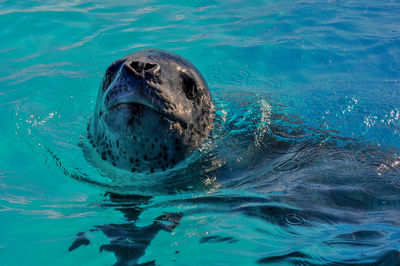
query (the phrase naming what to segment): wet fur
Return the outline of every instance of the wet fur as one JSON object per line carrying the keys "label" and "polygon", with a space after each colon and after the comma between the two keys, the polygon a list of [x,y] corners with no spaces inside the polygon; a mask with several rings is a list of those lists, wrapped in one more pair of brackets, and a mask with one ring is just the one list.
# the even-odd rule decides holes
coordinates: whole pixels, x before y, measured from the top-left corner
{"label": "wet fur", "polygon": [[108,68],[101,84],[93,117],[88,126],[88,135],[90,143],[100,155],[102,159],[117,167],[133,172],[152,173],[169,169],[187,157],[201,145],[207,137],[213,126],[214,116],[214,108],[208,88],[201,74],[192,64],[182,57],[160,50],[151,49],[138,51],[114,62]]}

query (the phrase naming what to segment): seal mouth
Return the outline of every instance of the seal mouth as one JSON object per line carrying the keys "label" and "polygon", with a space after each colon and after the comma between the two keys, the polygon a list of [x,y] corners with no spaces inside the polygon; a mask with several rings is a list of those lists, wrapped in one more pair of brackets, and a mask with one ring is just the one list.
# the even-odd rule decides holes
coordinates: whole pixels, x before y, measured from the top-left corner
{"label": "seal mouth", "polygon": [[133,106],[138,108],[139,109],[147,109],[152,111],[162,116],[166,116],[166,115],[155,108],[151,106],[137,102],[129,101],[125,101],[123,102],[119,102],[112,105],[107,108],[108,113],[109,112],[118,108],[122,106]]}
{"label": "seal mouth", "polygon": [[122,106],[133,106],[140,110],[141,109],[145,109],[150,110],[165,118],[170,121],[175,123],[176,122],[180,124],[183,128],[187,128],[188,123],[181,118],[172,114],[173,113],[167,112],[163,112],[158,110],[152,106],[145,104],[137,102],[130,101],[126,101],[124,102],[119,102],[107,108],[108,112],[112,111]]}
{"label": "seal mouth", "polygon": [[117,103],[107,108],[107,111],[111,111],[121,106],[126,105],[135,105],[139,107],[147,107],[152,110],[157,112],[158,114],[159,112],[153,108],[149,108],[149,107],[143,104],[135,102],[120,102],[118,103]]}

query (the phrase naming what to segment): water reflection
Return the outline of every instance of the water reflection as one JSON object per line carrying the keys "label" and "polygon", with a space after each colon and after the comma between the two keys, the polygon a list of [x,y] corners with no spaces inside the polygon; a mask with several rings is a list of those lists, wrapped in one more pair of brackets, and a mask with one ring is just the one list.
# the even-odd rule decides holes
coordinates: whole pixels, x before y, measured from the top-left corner
{"label": "water reflection", "polygon": [[[178,226],[183,214],[181,213],[166,213],[155,218],[153,223],[147,226],[139,227],[135,224],[143,210],[142,206],[148,204],[152,197],[138,196],[131,195],[129,196],[124,196],[107,192],[106,196],[111,203],[103,203],[101,207],[108,208],[110,207],[121,212],[124,216],[127,222],[120,224],[111,224],[97,225],[90,232],[100,231],[109,238],[110,243],[101,245],[100,252],[104,251],[113,252],[117,259],[116,265],[137,265],[139,259],[144,255],[147,248],[158,233],[163,230],[169,232]],[[78,248],[83,245],[90,245],[90,240],[86,237],[84,232],[79,232],[75,240],[68,249],[70,252]],[[155,265],[155,261],[150,261],[139,265]]]}

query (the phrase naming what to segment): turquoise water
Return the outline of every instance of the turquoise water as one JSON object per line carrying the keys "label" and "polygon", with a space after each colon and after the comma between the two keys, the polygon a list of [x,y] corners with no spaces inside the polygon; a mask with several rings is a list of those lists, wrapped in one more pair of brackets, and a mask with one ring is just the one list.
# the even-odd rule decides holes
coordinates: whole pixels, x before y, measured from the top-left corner
{"label": "turquoise water", "polygon": [[[131,1],[65,1],[15,1],[0,1],[0,176],[0,260],[2,265],[102,265],[147,263],[161,265],[248,265],[265,263],[279,265],[372,264],[391,265],[400,264],[400,137],[400,3],[396,1],[206,1]],[[87,161],[80,146],[85,140],[87,122],[93,110],[102,75],[111,62],[135,50],[154,47],[168,50],[187,58],[200,70],[207,81],[217,109],[217,120],[212,136],[168,182],[154,184],[117,182]],[[109,191],[142,196],[117,196]]]}

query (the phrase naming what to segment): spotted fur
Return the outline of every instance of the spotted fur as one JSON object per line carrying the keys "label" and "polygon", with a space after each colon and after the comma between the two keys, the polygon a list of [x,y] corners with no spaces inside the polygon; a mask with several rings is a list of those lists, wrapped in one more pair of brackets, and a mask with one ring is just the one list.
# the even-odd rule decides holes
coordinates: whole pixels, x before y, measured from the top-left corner
{"label": "spotted fur", "polygon": [[114,62],[107,69],[101,84],[94,113],[88,127],[88,135],[90,143],[100,155],[102,159],[117,167],[133,172],[152,173],[170,168],[187,157],[204,142],[212,128],[214,117],[214,108],[207,85],[199,71],[187,60],[179,56],[162,50],[150,49],[136,52]]}

